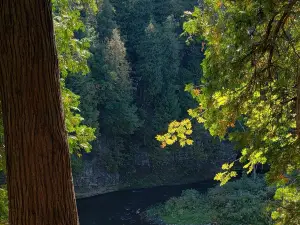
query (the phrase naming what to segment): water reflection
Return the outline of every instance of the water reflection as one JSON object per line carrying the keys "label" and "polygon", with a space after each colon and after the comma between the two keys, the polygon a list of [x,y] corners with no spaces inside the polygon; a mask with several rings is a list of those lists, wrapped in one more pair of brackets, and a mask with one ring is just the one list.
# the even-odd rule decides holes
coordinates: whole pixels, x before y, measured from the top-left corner
{"label": "water reflection", "polygon": [[133,225],[131,224],[140,225],[147,225],[147,223],[140,220],[140,213],[150,206],[159,203],[163,202],[174,196],[180,196],[182,191],[191,188],[201,191],[206,191],[208,187],[212,187],[216,184],[210,181],[208,182],[201,182],[193,184],[184,185],[168,186],[159,187],[136,190],[132,190],[120,191],[97,196],[89,198],[83,199],[77,201],[80,223],[82,225]]}

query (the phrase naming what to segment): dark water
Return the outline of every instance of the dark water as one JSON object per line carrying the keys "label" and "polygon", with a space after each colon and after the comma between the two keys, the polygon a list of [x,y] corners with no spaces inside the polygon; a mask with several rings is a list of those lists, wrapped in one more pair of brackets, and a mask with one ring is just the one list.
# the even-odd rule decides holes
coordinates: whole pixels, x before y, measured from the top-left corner
{"label": "dark water", "polygon": [[77,201],[80,223],[82,225],[146,225],[146,223],[141,221],[139,213],[143,211],[150,206],[163,202],[174,196],[180,196],[182,191],[188,189],[196,189],[202,192],[215,185],[215,183],[211,181],[206,182],[201,182],[193,184],[172,186],[166,186],[135,190],[127,190],[110,193],[89,198],[83,199]]}

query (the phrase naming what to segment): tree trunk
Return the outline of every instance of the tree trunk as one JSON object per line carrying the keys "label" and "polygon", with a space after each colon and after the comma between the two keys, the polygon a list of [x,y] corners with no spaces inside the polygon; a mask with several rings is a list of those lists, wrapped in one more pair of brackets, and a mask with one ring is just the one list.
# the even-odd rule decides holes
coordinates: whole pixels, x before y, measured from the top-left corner
{"label": "tree trunk", "polygon": [[0,0],[0,85],[5,133],[5,143],[7,162],[7,179],[9,202],[9,225],[78,225],[78,219],[70,165],[70,161],[61,100],[58,65],[54,37],[52,16],[50,0]]}

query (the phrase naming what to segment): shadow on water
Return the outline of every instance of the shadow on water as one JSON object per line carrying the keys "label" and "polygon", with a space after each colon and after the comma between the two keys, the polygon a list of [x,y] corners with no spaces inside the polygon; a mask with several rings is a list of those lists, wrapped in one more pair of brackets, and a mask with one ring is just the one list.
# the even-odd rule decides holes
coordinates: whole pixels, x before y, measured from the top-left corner
{"label": "shadow on water", "polygon": [[216,183],[212,181],[206,181],[192,184],[168,186],[156,187],[143,189],[118,191],[84,199],[77,200],[80,223],[82,225],[147,225],[147,223],[140,220],[140,213],[150,206],[163,202],[174,196],[180,196],[182,191],[188,189],[195,189],[201,192],[205,192],[209,188],[213,187]]}

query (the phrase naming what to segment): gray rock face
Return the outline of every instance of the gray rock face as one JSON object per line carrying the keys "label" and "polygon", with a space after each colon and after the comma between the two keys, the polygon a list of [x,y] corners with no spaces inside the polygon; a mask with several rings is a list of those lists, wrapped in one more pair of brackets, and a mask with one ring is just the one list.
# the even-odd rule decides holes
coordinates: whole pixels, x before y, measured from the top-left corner
{"label": "gray rock face", "polygon": [[[171,152],[161,151],[151,155],[143,149],[135,152],[130,173],[124,168],[118,172],[108,172],[103,163],[103,154],[96,154],[89,160],[84,160],[83,170],[74,176],[74,183],[76,194],[78,198],[89,197],[95,195],[118,190],[125,187],[135,188],[156,186],[163,185],[180,184],[210,179],[219,171],[223,163],[232,161],[236,156],[230,143],[220,143],[216,145],[209,145],[205,142],[209,139],[203,136],[203,139],[194,144],[203,147],[201,151],[197,148],[183,149]],[[214,146],[214,149],[205,147],[206,146]],[[104,151],[102,147],[101,151]]]}
{"label": "gray rock face", "polygon": [[118,190],[119,180],[120,178],[119,173],[110,173],[106,171],[97,163],[97,159],[95,159],[90,162],[84,162],[84,165],[83,170],[80,174],[75,176],[74,179],[74,185],[77,198],[89,197],[95,195],[109,192],[113,191]]}

